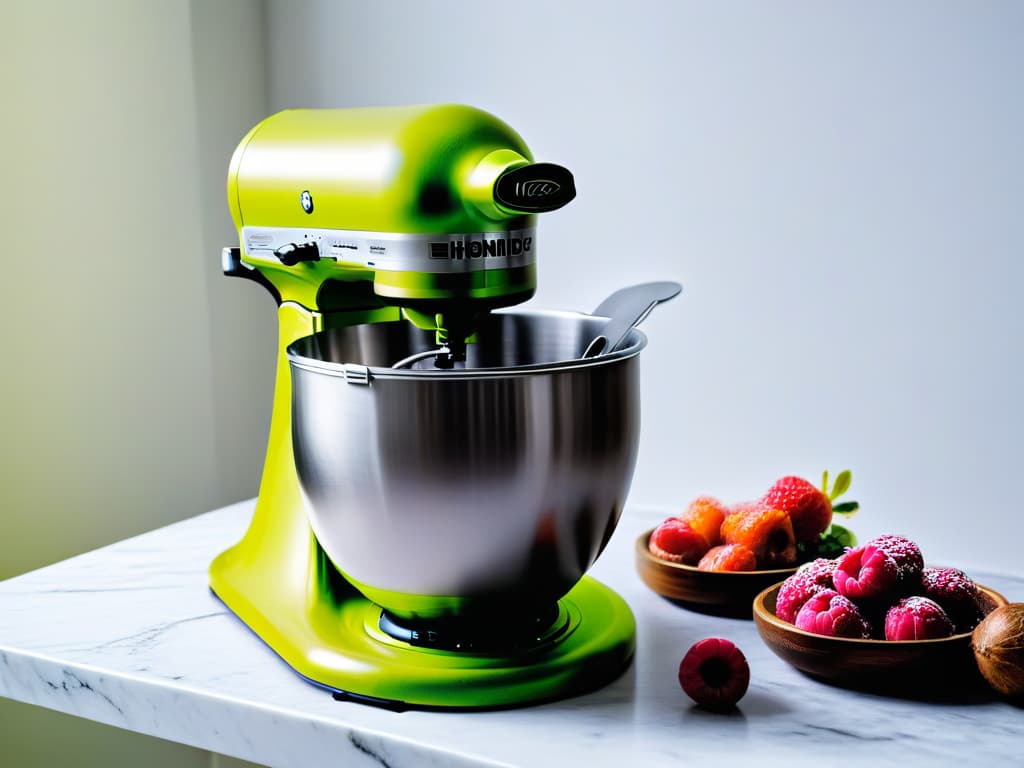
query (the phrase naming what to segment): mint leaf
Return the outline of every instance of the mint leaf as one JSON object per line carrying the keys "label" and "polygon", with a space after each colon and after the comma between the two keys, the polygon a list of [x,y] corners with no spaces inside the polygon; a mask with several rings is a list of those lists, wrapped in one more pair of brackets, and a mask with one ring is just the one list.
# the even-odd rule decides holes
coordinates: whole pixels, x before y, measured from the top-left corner
{"label": "mint leaf", "polygon": [[823,534],[818,545],[818,557],[833,558],[843,554],[848,549],[856,546],[857,540],[853,533],[844,527],[833,523]]}
{"label": "mint leaf", "polygon": [[855,501],[851,501],[833,505],[832,509],[833,513],[844,515],[851,515],[859,509],[859,503]]}
{"label": "mint leaf", "polygon": [[849,489],[852,478],[852,474],[850,470],[843,470],[836,478],[835,483],[830,495],[830,499],[834,500],[844,494]]}

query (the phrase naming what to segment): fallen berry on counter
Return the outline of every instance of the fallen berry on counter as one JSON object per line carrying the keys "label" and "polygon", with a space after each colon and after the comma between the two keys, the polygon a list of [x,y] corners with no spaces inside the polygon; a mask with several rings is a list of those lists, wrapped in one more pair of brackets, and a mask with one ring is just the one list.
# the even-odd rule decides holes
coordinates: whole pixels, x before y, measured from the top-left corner
{"label": "fallen berry on counter", "polygon": [[911,596],[901,600],[888,610],[885,620],[885,639],[892,641],[924,640],[951,637],[954,633],[954,625],[943,609],[934,601],[922,596]]}
{"label": "fallen berry on counter", "polygon": [[801,566],[796,572],[785,580],[779,590],[776,600],[776,615],[785,621],[794,622],[799,611],[810,597],[826,589],[834,589],[833,574],[836,568],[836,560],[819,558]]}
{"label": "fallen berry on counter", "polygon": [[679,682],[684,692],[699,705],[713,710],[720,711],[731,709],[741,699],[748,689],[750,677],[749,666],[743,654],[731,641],[721,638],[706,638],[696,643],[687,651],[680,664],[678,674]]}
{"label": "fallen berry on counter", "polygon": [[747,546],[740,544],[726,544],[714,547],[707,552],[700,560],[697,566],[699,570],[712,571],[754,571],[757,567],[756,555]]}
{"label": "fallen berry on counter", "polygon": [[825,589],[810,597],[797,613],[795,624],[799,629],[821,635],[837,637],[868,639],[872,636],[870,626],[854,603],[834,590]]}
{"label": "fallen berry on counter", "polygon": [[676,518],[669,518],[654,530],[650,538],[648,546],[649,550],[654,556],[667,561],[691,565],[696,564],[709,549],[708,542],[687,523]]}

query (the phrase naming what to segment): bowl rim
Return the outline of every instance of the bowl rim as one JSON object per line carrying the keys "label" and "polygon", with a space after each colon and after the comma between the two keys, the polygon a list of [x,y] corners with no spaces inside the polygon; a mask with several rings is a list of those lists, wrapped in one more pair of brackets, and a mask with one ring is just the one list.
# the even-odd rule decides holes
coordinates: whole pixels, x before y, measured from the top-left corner
{"label": "bowl rim", "polygon": [[738,571],[704,570],[697,567],[660,559],[648,550],[649,540],[655,529],[651,528],[640,535],[636,542],[637,553],[642,553],[647,559],[661,567],[687,575],[694,574],[719,576],[725,578],[738,578],[756,576],[761,578],[773,574],[784,576],[792,574],[799,568],[800,564],[788,567],[776,569],[762,569],[750,571]]}
{"label": "bowl rim", "polygon": [[[881,644],[887,647],[911,648],[942,644],[971,637],[973,630],[948,636],[943,638],[935,638],[915,640],[896,640],[852,638],[838,637],[817,634],[798,628],[793,624],[781,619],[767,609],[765,602],[769,594],[780,589],[783,582],[779,582],[761,591],[753,600],[753,611],[754,617],[787,633],[808,638],[816,642],[862,645],[866,647],[877,647]],[[974,582],[977,587],[994,599],[998,607],[1009,603],[1008,599],[1000,593],[978,582]]]}
{"label": "bowl rim", "polygon": [[[542,363],[484,368],[434,369],[395,368],[363,365],[359,363],[324,361],[305,355],[298,349],[309,339],[325,336],[335,329],[326,329],[295,340],[286,347],[286,355],[291,368],[346,379],[352,375],[353,368],[359,369],[372,379],[389,380],[436,380],[459,381],[534,376],[603,366],[636,357],[648,344],[647,336],[635,326],[628,333],[629,344],[621,349],[589,358],[569,358]],[[601,316],[571,311],[517,308],[513,310],[495,310],[491,315],[504,316],[598,320],[606,319]],[[373,324],[406,323],[403,319]]]}

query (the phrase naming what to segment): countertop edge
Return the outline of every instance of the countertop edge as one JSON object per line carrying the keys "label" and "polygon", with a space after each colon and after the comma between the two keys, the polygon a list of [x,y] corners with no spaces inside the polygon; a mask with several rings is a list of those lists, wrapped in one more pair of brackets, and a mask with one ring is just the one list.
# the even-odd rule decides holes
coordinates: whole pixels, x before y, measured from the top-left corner
{"label": "countertop edge", "polygon": [[[382,765],[408,765],[498,768],[508,768],[511,764],[463,753],[308,714],[299,717],[293,712],[268,705],[259,706],[167,680],[160,680],[124,673],[113,675],[90,665],[66,662],[40,654],[0,645],[0,696],[131,731],[246,760],[282,768],[308,766],[312,760],[329,759],[343,765],[346,757],[354,759],[369,756]],[[307,731],[300,740],[295,735],[301,730]],[[268,763],[268,754],[280,757]]]}

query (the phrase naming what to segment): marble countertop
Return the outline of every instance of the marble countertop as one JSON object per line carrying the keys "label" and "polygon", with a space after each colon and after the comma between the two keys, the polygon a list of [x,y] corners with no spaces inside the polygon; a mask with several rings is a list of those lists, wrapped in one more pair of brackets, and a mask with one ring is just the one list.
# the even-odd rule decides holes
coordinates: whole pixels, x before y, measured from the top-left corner
{"label": "marble countertop", "polygon": [[[214,555],[242,536],[253,509],[249,500],[0,583],[0,695],[113,725],[273,766],[538,766],[697,765],[713,760],[716,765],[888,765],[1019,764],[1024,736],[1024,710],[981,694],[936,703],[890,698],[832,688],[805,677],[775,657],[761,641],[752,622],[691,613],[658,597],[641,583],[632,564],[635,535],[666,516],[657,510],[629,509],[592,574],[617,590],[631,605],[638,623],[637,657],[626,675],[598,692],[564,701],[510,711],[478,713],[395,712],[336,700],[297,677],[210,594],[205,569]],[[719,716],[692,706],[677,685],[675,669],[689,645],[706,636],[728,637],[744,650],[752,671],[751,687],[736,712]],[[1015,600],[1024,599],[1024,578],[977,573],[977,578]]]}

